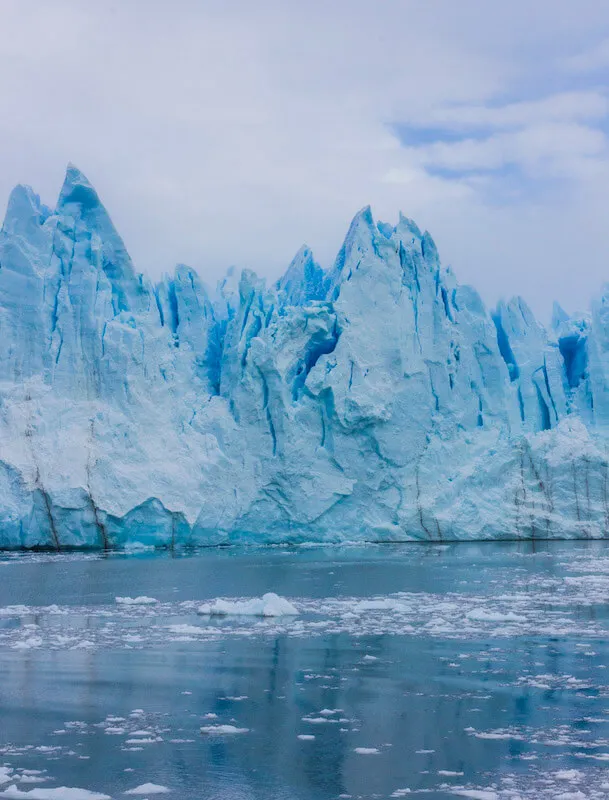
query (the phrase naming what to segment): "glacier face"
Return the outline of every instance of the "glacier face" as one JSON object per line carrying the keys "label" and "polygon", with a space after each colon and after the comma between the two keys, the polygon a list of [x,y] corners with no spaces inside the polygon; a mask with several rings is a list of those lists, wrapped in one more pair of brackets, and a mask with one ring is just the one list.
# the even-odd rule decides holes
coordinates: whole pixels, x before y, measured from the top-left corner
{"label": "glacier face", "polygon": [[488,312],[477,293],[441,266],[433,239],[402,215],[396,227],[374,221],[368,208],[356,215],[332,270],[324,271],[304,246],[277,284],[269,288],[252,271],[230,272],[212,295],[190,268],[181,265],[155,285],[137,271],[92,185],[70,165],[55,211],[45,207],[27,186],[13,190],[0,236],[0,547],[111,547],[137,543],[170,547],[237,542],[583,537],[603,537],[609,527],[609,286],[585,316],[570,317],[556,306],[551,333],[543,328],[520,297]]}

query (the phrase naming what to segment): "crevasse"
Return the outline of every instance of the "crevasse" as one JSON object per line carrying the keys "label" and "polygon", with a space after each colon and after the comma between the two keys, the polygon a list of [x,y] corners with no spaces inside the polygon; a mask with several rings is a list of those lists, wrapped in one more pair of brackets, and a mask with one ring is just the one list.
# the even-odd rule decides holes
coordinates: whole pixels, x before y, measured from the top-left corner
{"label": "crevasse", "polygon": [[433,239],[401,214],[397,226],[374,222],[369,207],[356,214],[334,266],[326,272],[304,246],[280,280],[270,288],[252,272],[229,273],[211,296],[195,272],[182,264],[155,285],[136,270],[98,195],[82,173],[70,165],[54,212],[44,206],[30,188],[17,186],[11,196],[0,238],[0,548],[111,548],[134,542],[169,547],[237,542],[376,541],[605,536],[609,528],[609,287],[604,288],[587,316],[570,317],[556,306],[551,332],[542,328],[522,298],[502,302],[489,313],[477,293],[441,266]]}

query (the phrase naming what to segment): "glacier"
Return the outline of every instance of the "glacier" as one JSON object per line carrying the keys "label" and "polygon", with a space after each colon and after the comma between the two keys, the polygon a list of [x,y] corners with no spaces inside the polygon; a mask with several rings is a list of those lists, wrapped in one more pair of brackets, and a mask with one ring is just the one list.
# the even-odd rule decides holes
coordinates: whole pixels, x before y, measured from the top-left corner
{"label": "glacier", "polygon": [[549,331],[540,324],[521,297],[488,310],[474,289],[459,284],[451,270],[442,267],[433,238],[401,214],[396,226],[375,221],[368,207],[356,214],[333,267],[325,271],[304,246],[279,281],[270,287],[252,271],[230,271],[213,292],[184,264],[155,283],[137,271],[95,190],[78,168],[69,165],[55,210],[46,207],[28,186],[13,189],[0,235],[0,548],[112,548],[140,544],[167,548],[242,543],[568,538],[603,538],[609,529],[609,286],[605,286],[587,314],[569,315],[556,305]]}

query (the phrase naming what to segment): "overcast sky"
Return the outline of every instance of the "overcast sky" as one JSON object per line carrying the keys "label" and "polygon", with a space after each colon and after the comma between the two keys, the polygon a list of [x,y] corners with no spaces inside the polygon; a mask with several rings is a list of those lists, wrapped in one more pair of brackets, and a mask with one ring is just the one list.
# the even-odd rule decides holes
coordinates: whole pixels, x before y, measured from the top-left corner
{"label": "overcast sky", "polygon": [[587,307],[591,296],[609,276],[609,4],[600,0],[425,0],[115,0],[0,0],[0,202],[17,182],[31,184],[47,204],[54,205],[68,160],[76,163],[98,189],[139,269],[155,277],[181,261],[195,267],[210,284],[232,263],[275,279],[283,271],[301,244],[308,243],[324,267],[332,263],[353,214],[370,203],[376,218],[395,223],[400,209],[435,237],[444,264],[452,265],[461,281],[474,284],[488,302],[521,293],[544,319],[556,298],[569,310]]}

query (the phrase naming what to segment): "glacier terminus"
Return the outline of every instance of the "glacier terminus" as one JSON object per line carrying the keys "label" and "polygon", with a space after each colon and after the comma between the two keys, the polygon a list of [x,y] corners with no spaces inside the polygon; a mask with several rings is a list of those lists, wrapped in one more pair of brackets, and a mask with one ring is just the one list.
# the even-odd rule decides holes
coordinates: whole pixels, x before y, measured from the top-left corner
{"label": "glacier terminus", "polygon": [[603,289],[587,315],[569,316],[556,305],[550,331],[537,322],[525,301],[517,297],[489,312],[474,289],[458,284],[452,272],[442,267],[432,238],[402,215],[396,226],[374,221],[369,207],[356,214],[332,269],[323,270],[303,246],[279,282],[269,287],[251,271],[232,272],[210,293],[194,271],[183,265],[157,283],[137,272],[97,193],[80,171],[70,164],[55,211],[44,206],[30,188],[19,186],[12,192],[0,238],[0,548],[111,548],[134,544],[174,547],[244,543],[550,538],[601,538],[609,533],[609,286]]}

